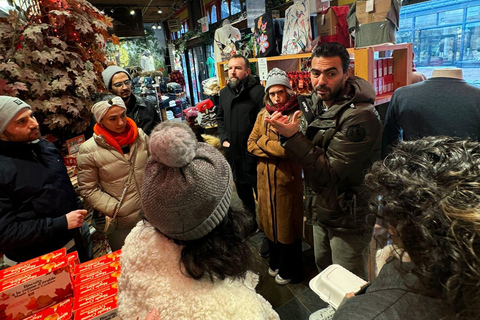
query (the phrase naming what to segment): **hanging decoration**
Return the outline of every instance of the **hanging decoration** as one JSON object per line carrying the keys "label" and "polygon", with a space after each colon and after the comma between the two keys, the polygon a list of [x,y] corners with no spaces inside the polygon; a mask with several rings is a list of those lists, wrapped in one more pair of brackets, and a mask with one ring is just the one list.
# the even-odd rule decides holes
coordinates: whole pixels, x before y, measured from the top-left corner
{"label": "hanging decoration", "polygon": [[62,142],[84,131],[90,123],[91,115],[89,111],[92,105],[91,96],[95,91],[106,91],[100,76],[105,66],[105,43],[109,40],[118,43],[118,38],[108,34],[107,28],[112,26],[112,19],[102,14],[88,2],[83,0],[39,0],[35,9],[31,7],[24,12],[10,11],[8,18],[0,18],[0,32],[2,36],[0,40],[0,95],[16,96],[31,105],[44,134],[50,133]]}

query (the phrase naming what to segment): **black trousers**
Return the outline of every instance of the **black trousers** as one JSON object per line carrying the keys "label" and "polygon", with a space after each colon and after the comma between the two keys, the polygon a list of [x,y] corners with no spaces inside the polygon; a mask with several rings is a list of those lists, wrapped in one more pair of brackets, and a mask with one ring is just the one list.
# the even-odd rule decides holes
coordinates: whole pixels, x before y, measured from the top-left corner
{"label": "black trousers", "polygon": [[257,187],[250,184],[239,184],[237,183],[235,184],[238,196],[242,202],[242,203],[246,210],[250,212],[252,215],[255,222],[256,222],[255,198],[254,194],[257,195]]}
{"label": "black trousers", "polygon": [[284,279],[291,279],[295,281],[301,281],[303,277],[302,245],[302,239],[295,239],[294,243],[290,244],[284,244],[279,242],[275,243],[268,239],[268,247],[270,260],[269,261],[269,265],[270,269],[274,270],[279,269],[280,276]]}

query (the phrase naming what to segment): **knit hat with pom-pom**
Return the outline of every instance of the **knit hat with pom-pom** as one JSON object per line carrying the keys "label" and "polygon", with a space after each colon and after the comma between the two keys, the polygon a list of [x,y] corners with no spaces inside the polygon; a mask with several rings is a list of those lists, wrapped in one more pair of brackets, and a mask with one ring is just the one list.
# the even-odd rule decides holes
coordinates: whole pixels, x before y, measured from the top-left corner
{"label": "knit hat with pom-pom", "polygon": [[232,192],[233,177],[229,164],[221,153],[213,147],[205,143],[198,143],[193,132],[186,124],[166,121],[159,124],[151,133],[149,143],[150,152],[151,156],[146,165],[142,188],[142,202],[143,210],[148,221],[163,234],[173,239],[182,240],[193,240],[201,238],[213,230],[225,217],[229,209]]}

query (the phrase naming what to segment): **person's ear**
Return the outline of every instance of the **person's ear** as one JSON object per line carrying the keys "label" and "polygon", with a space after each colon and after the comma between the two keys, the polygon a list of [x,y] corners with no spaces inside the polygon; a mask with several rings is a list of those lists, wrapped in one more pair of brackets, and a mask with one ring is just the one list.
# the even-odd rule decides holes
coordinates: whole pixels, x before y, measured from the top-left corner
{"label": "person's ear", "polygon": [[249,68],[247,68],[246,71],[247,76],[250,75],[251,71],[251,69]]}

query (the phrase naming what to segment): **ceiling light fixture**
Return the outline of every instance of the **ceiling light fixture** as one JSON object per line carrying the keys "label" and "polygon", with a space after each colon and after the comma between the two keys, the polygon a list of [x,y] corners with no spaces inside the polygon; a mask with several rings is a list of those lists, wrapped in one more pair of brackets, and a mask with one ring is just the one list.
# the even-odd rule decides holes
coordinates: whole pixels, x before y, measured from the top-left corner
{"label": "ceiling light fixture", "polygon": [[158,9],[160,10],[156,11],[160,14],[162,13],[162,10]]}
{"label": "ceiling light fixture", "polygon": [[99,12],[104,15],[105,13],[105,11],[103,9]]}
{"label": "ceiling light fixture", "polygon": [[135,15],[135,11],[132,9],[130,12],[131,15]]}
{"label": "ceiling light fixture", "polygon": [[152,27],[152,29],[157,29],[156,25],[154,24]]}

